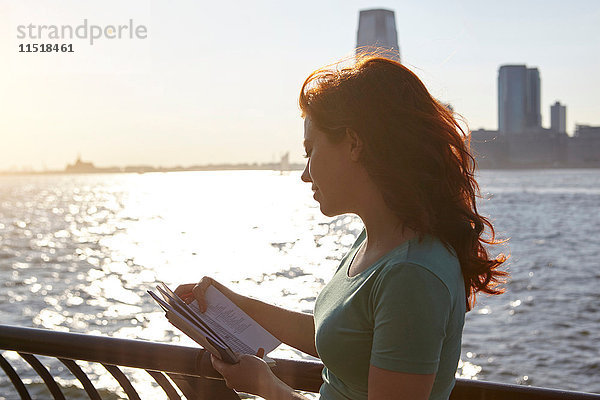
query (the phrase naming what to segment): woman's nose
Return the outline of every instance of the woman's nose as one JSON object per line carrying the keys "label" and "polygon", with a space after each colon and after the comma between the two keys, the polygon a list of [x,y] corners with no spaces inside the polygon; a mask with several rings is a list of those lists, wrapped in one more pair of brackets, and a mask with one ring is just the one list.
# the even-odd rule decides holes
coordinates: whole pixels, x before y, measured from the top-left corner
{"label": "woman's nose", "polygon": [[308,161],[303,172],[301,176],[301,180],[304,182],[312,182],[309,172],[309,161]]}

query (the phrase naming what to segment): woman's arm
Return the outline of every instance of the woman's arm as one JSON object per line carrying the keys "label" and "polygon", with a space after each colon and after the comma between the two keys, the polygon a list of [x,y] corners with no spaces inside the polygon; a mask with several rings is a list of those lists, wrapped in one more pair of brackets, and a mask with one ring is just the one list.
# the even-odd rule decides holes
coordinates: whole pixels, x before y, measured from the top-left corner
{"label": "woman's arm", "polygon": [[368,400],[384,400],[388,399],[409,400],[427,400],[431,392],[435,378],[435,374],[415,374],[391,371],[379,368],[371,365],[369,370],[368,385]]}
{"label": "woman's arm", "polygon": [[176,289],[175,293],[185,300],[191,300],[194,296],[198,301],[201,310],[204,310],[206,306],[204,298],[204,294],[207,288],[212,285],[223,293],[233,302],[274,336],[285,344],[318,358],[315,346],[314,320],[312,315],[289,310],[266,303],[237,293],[211,278],[205,277],[197,284],[191,284],[181,285]]}
{"label": "woman's arm", "polygon": [[314,319],[312,315],[293,311],[276,306],[251,298],[236,294],[237,298],[231,300],[274,336],[288,345],[313,356],[318,357],[315,346],[315,334]]}
{"label": "woman's arm", "polygon": [[[306,400],[306,398],[298,393],[274,375],[269,367],[260,358],[249,355],[242,355],[238,364],[227,364],[211,355],[211,360],[215,369],[223,376],[228,387],[247,393],[258,395],[268,400]],[[371,365],[369,370],[368,385],[368,400],[386,400],[390,399],[407,400],[428,400],[436,374],[416,374],[396,372],[379,368]]]}
{"label": "woman's arm", "polygon": [[243,392],[257,395],[267,400],[307,400],[305,397],[296,392],[273,374],[273,373],[266,363],[260,358],[250,355],[241,355],[239,363],[233,364],[228,364],[211,355],[211,360],[214,367],[224,378],[227,387]]}

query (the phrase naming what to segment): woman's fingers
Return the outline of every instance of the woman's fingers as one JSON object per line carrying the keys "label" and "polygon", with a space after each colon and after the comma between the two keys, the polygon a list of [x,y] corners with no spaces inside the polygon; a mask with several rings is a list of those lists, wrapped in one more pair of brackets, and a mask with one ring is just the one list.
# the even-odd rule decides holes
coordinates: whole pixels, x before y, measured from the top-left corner
{"label": "woman's fingers", "polygon": [[211,361],[213,366],[218,372],[222,374],[222,372],[226,366],[227,364],[218,358],[211,354]]}
{"label": "woman's fingers", "polygon": [[201,312],[205,312],[207,308],[207,305],[205,297],[205,293],[207,289],[213,282],[212,278],[207,277],[203,277],[197,284],[193,286],[192,290],[193,296],[197,300],[199,308]]}
{"label": "woman's fingers", "polygon": [[192,301],[193,301],[193,295],[192,291],[193,287],[197,284],[186,284],[180,285],[175,289],[174,293],[181,298],[184,302],[188,303]]}
{"label": "woman's fingers", "polygon": [[259,395],[265,391],[265,389],[271,386],[276,378],[264,361],[252,355],[244,354],[239,354],[239,362],[235,364],[228,364],[219,359],[211,354],[211,361],[213,366],[223,377],[227,386],[236,390],[248,393]]}
{"label": "woman's fingers", "polygon": [[264,348],[259,348],[256,355],[257,357],[262,359],[264,356],[265,352]]}
{"label": "woman's fingers", "polygon": [[221,374],[225,380],[226,386],[231,389],[232,387],[230,383],[227,378],[227,370],[228,364],[211,354],[210,359],[211,357],[211,362],[215,370]]}
{"label": "woman's fingers", "polygon": [[174,293],[179,296],[181,296],[183,293],[190,292],[195,284],[193,283],[189,284],[184,284],[180,285],[175,289]]}
{"label": "woman's fingers", "polygon": [[205,298],[205,292],[209,286],[215,283],[213,279],[205,276],[197,283],[179,285],[175,290],[175,294],[179,296],[183,301],[189,304],[195,299],[197,300],[201,312],[206,312],[207,304]]}

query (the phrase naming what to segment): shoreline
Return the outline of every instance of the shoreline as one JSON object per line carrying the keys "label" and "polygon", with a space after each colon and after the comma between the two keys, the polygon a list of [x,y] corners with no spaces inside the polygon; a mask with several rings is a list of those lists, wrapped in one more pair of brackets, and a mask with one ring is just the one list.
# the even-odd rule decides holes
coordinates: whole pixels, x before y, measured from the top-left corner
{"label": "shoreline", "polygon": [[[86,175],[109,174],[130,174],[134,173],[138,174],[153,173],[184,172],[201,172],[205,171],[209,172],[220,171],[269,171],[282,172],[303,171],[304,165],[290,165],[289,168],[282,169],[274,165],[263,165],[259,166],[245,165],[238,166],[234,165],[228,166],[211,166],[187,168],[154,168],[150,167],[138,168],[131,168],[127,167],[123,169],[109,168],[84,171],[0,171],[0,176],[46,175]],[[516,171],[521,170],[525,171],[540,170],[574,170],[578,169],[585,170],[595,170],[600,169],[600,166],[508,166],[495,168],[479,167],[476,170],[497,171]]]}

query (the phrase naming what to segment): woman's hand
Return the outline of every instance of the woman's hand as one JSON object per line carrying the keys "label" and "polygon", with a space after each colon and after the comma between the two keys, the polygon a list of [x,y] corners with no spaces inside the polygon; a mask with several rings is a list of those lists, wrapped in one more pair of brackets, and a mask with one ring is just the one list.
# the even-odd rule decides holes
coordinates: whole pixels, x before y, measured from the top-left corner
{"label": "woman's hand", "polygon": [[262,359],[265,351],[261,348],[256,356],[245,354],[237,354],[239,358],[239,362],[235,364],[229,364],[211,355],[211,361],[214,368],[224,377],[227,387],[241,392],[248,393],[264,397],[273,392],[273,390],[278,384],[279,379],[275,376],[267,364]]}
{"label": "woman's hand", "polygon": [[[213,279],[209,277],[204,277],[196,284],[185,284],[177,287],[174,293],[187,303],[197,300],[201,311],[205,313],[207,305],[205,295],[207,288],[212,285],[220,291],[269,331],[278,333],[282,330],[283,335],[295,336],[293,342],[309,343],[298,349],[314,349],[314,323],[312,315],[307,315],[290,311],[239,295]],[[300,395],[278,378],[274,374],[269,367],[262,359],[265,350],[259,349],[257,356],[249,355],[239,355],[239,362],[232,365],[211,356],[212,365],[225,379],[228,387],[247,393],[258,395],[266,399],[299,399],[306,400],[306,398]],[[316,349],[309,353],[316,355]]]}
{"label": "woman's hand", "polygon": [[226,295],[231,291],[212,278],[204,276],[198,283],[186,284],[181,285],[176,288],[175,293],[177,295],[184,301],[189,304],[195,299],[196,299],[201,312],[205,312],[207,307],[205,296],[206,291],[211,285],[218,289]]}

